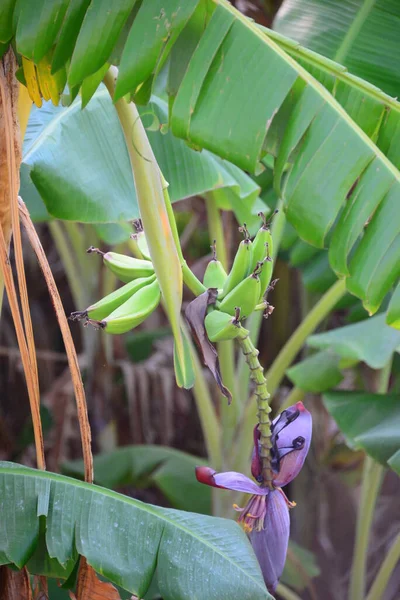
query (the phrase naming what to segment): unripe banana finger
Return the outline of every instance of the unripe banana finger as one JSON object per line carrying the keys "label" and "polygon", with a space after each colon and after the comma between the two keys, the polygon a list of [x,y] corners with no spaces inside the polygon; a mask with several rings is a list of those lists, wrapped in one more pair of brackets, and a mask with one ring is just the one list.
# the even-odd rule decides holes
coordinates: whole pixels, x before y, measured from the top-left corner
{"label": "unripe banana finger", "polygon": [[103,256],[104,263],[119,279],[125,283],[127,283],[137,278],[148,277],[154,274],[154,269],[152,263],[147,260],[139,259],[113,252],[104,253],[98,249],[91,246],[87,251],[89,253],[97,253]]}
{"label": "unripe banana finger", "polygon": [[75,312],[70,315],[70,320],[80,320],[84,319],[97,320],[101,320],[105,318],[121,305],[140,289],[155,280],[155,275],[145,278],[139,278],[128,283],[109,294],[94,304],[90,306],[84,311]]}
{"label": "unripe banana finger", "polygon": [[235,339],[238,335],[241,327],[239,321],[236,317],[218,310],[212,310],[206,317],[204,322],[208,337],[211,342],[216,342]]}
{"label": "unripe banana finger", "polygon": [[146,236],[140,219],[137,219],[133,222],[136,229],[136,233],[132,236],[135,240],[138,246],[138,248],[141,254],[143,259],[147,260],[151,260],[150,251],[147,242]]}
{"label": "unripe banana finger", "polygon": [[154,280],[153,282],[140,289],[123,304],[115,310],[106,318],[101,321],[96,321],[92,324],[96,324],[102,328],[108,333],[115,334],[121,334],[129,331],[144,321],[157,307],[161,298],[161,291],[157,280]]}
{"label": "unripe banana finger", "polygon": [[252,260],[252,245],[245,223],[242,229],[240,228],[244,233],[246,237],[239,245],[232,267],[224,284],[221,296],[223,298],[229,294],[237,285],[245,279],[250,271],[250,267]]}
{"label": "unripe banana finger", "polygon": [[272,257],[270,253],[270,247],[267,243],[267,255],[263,262],[263,266],[260,275],[260,289],[261,289],[259,301],[262,300],[271,282],[273,270],[273,262]]}
{"label": "unripe banana finger", "polygon": [[261,288],[260,287],[260,280],[257,271],[256,271],[238,284],[219,304],[219,310],[227,313],[233,315],[235,314],[235,309],[239,307],[244,318],[248,317],[253,311],[259,300]]}

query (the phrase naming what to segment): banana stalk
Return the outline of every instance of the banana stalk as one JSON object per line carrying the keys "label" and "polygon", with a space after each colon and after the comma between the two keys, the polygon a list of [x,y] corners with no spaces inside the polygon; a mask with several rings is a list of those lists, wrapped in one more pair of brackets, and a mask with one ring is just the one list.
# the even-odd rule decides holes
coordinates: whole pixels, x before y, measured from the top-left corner
{"label": "banana stalk", "polygon": [[271,426],[269,413],[271,412],[271,408],[269,404],[269,399],[270,395],[267,388],[267,381],[258,359],[259,352],[254,346],[251,340],[249,331],[240,327],[238,336],[236,338],[250,370],[250,377],[254,382],[256,387],[255,394],[257,401],[260,438],[260,456],[263,481],[272,489],[272,483],[273,475],[271,465]]}
{"label": "banana stalk", "polygon": [[[182,301],[182,288],[183,284],[182,271],[165,203],[162,183],[163,179],[135,105],[122,98],[115,103],[116,108],[125,137],[133,171],[138,202],[149,249],[154,268],[162,293],[164,304],[171,326],[175,343],[175,369],[178,385],[188,388],[192,387],[194,378],[190,354],[186,349],[184,340],[180,327],[180,316]],[[103,79],[111,97],[113,98],[117,73],[116,67],[111,67]]]}

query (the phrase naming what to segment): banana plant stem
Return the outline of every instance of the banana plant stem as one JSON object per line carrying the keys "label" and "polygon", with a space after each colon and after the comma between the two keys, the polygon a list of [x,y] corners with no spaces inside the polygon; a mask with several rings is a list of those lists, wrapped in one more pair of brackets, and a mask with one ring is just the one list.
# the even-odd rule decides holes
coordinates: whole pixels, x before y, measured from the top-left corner
{"label": "banana plant stem", "polygon": [[290,365],[303,345],[306,339],[318,326],[334,307],[346,292],[346,288],[345,279],[336,281],[314,307],[292,335],[280,352],[270,368],[266,376],[268,380],[270,393],[274,394],[281,382],[285,374],[286,370]]}
{"label": "banana plant stem", "polygon": [[176,222],[171,203],[168,190],[168,183],[160,172],[162,184],[164,200],[169,221],[178,256],[181,266],[183,280],[185,284],[192,292],[196,297],[206,291],[205,287],[197,278],[189,267],[183,255],[178,232]]}
{"label": "banana plant stem", "polygon": [[393,571],[400,559],[400,534],[398,534],[386,556],[380,568],[372,586],[365,600],[380,600],[384,597],[384,593]]}
{"label": "banana plant stem", "polygon": [[356,535],[350,584],[349,600],[363,600],[365,596],[366,570],[366,563],[370,531],[376,502],[382,479],[383,471],[383,467],[370,458],[366,456],[363,471],[360,503],[357,516]]}
{"label": "banana plant stem", "polygon": [[195,375],[195,380],[193,392],[205,442],[207,451],[207,455],[210,462],[216,470],[222,470],[221,433],[220,426],[212,400],[207,382],[195,349],[191,341],[190,343],[191,352]]}
{"label": "banana plant stem", "polygon": [[281,583],[279,583],[276,591],[279,596],[285,600],[301,600],[300,596],[299,596],[292,590],[285,585]]}
{"label": "banana plant stem", "polygon": [[219,210],[213,197],[204,193],[204,197],[206,204],[210,242],[216,241],[216,251],[218,260],[222,263],[223,267],[227,271],[229,267],[228,262],[228,254],[226,246],[220,210]]}
{"label": "banana plant stem", "polygon": [[264,483],[268,486],[272,488],[272,473],[270,456],[271,442],[271,426],[269,414],[271,410],[269,403],[269,399],[270,395],[267,388],[267,381],[258,359],[258,351],[253,344],[251,340],[249,331],[241,327],[237,340],[242,352],[245,357],[250,373],[250,378],[254,381],[256,388],[255,395],[257,400],[260,441],[261,448],[260,452],[261,466],[261,473]]}
{"label": "banana plant stem", "polygon": [[[366,570],[368,551],[368,545],[375,507],[384,473],[384,468],[368,456],[365,459],[362,480],[359,510],[358,509],[356,528],[356,537],[353,555],[353,559],[350,582],[349,596],[349,600],[363,600],[365,597],[366,575]],[[377,387],[377,392],[381,394],[387,393],[391,371],[392,361],[391,359],[386,366],[381,370]]]}
{"label": "banana plant stem", "polygon": [[87,298],[83,281],[80,275],[80,269],[76,267],[76,261],[80,261],[80,257],[79,253],[71,252],[71,248],[67,240],[67,235],[59,221],[53,220],[48,223],[48,226],[59,255],[63,264],[76,308],[76,310],[83,310],[87,304]]}
{"label": "banana plant stem", "polygon": [[279,408],[279,412],[282,412],[284,410],[300,401],[304,401],[303,400],[306,394],[303,390],[297,387],[293,387],[289,394],[288,394],[286,398],[280,406]]}

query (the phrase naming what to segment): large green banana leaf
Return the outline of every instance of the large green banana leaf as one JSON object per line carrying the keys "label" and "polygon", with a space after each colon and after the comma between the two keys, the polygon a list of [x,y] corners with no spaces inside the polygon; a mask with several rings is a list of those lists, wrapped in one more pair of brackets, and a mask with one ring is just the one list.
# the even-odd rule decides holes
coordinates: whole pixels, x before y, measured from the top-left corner
{"label": "large green banana leaf", "polygon": [[2,461],[0,465],[0,487],[1,509],[0,532],[0,564],[12,564],[20,568],[27,563],[30,572],[65,577],[71,572],[79,555],[84,556],[93,568],[114,583],[140,597],[144,596],[154,576],[164,600],[186,600],[193,597],[199,600],[267,600],[272,598],[266,590],[258,563],[244,532],[233,521],[148,505],[108,490],[51,473],[43,472]]}
{"label": "large green banana leaf", "polygon": [[376,394],[342,391],[324,393],[324,403],[345,436],[349,445],[356,449],[363,449],[378,462],[390,467],[400,475],[400,406],[398,394]]}
{"label": "large green banana leaf", "polygon": [[[400,104],[377,89],[375,85],[397,98],[400,92],[400,46],[397,41],[400,22],[400,4],[395,0],[343,0],[339,3],[334,0],[285,0],[275,18],[273,26],[278,35],[270,31],[266,33],[328,89],[353,119],[371,138],[396,167],[400,168]],[[400,328],[400,284],[398,284],[387,317],[387,322],[394,327]],[[342,240],[338,239],[337,244],[331,248],[331,256],[335,253]],[[333,60],[326,61],[323,56]]]}
{"label": "large green banana leaf", "polygon": [[[94,457],[95,482],[104,487],[115,489],[125,485],[144,486],[157,486],[173,507],[182,510],[191,510],[198,513],[211,514],[211,489],[207,486],[199,486],[197,480],[193,477],[195,466],[204,464],[204,459],[198,458],[181,451],[166,446],[150,445],[142,445],[126,446],[109,453],[100,454]],[[61,468],[65,474],[84,479],[84,467],[82,459],[64,463]]]}
{"label": "large green banana leaf", "polygon": [[308,48],[346,66],[354,74],[372,83],[394,97],[398,97],[400,93],[400,48],[398,35],[400,26],[400,3],[396,0],[323,0],[284,0],[275,18],[273,27],[282,34],[297,41]]}
{"label": "large green banana leaf", "polygon": [[[120,125],[107,90],[103,88],[96,92],[86,110],[80,110],[80,100],[76,99],[69,107],[57,107],[48,102],[40,109],[33,107],[25,136],[21,172],[21,194],[35,220],[44,220],[48,214],[56,218],[93,223],[126,221],[138,217],[139,213],[130,162]],[[238,205],[248,217],[252,210],[258,195],[259,189],[252,179],[235,166],[207,151],[199,154],[169,132],[162,134],[158,125],[168,121],[167,103],[154,95],[151,103],[141,111],[150,127],[148,134],[154,153],[166,179],[170,184],[170,194],[172,201],[222,188],[229,188]]]}
{"label": "large green banana leaf", "polygon": [[[116,99],[130,92],[137,102],[146,102],[150,96],[154,80],[169,55],[171,71],[169,80],[170,104],[170,121],[172,132],[198,148],[206,148],[244,169],[254,172],[266,151],[275,154],[275,187],[283,197],[288,218],[304,240],[319,247],[331,243],[330,261],[337,274],[347,277],[349,291],[361,298],[369,312],[375,312],[400,275],[400,236],[398,224],[400,213],[400,173],[384,154],[398,154],[391,141],[397,124],[398,110],[387,112],[378,89],[372,103],[360,105],[359,88],[352,96],[353,87],[342,86],[336,94],[345,108],[297,62],[287,54],[267,35],[224,0],[215,3],[210,0],[172,0],[167,5],[159,0],[144,0],[128,15],[125,1],[121,7],[121,19],[113,18],[110,29],[101,17],[109,4],[101,0],[93,0],[82,22],[77,20],[78,35],[75,47],[65,54],[63,68],[72,54],[68,73],[69,83],[76,87],[102,67],[97,59],[112,47],[121,48],[112,59],[121,63],[115,94]],[[36,19],[36,38],[31,35],[32,28],[23,17],[25,2],[20,3],[14,17],[17,29],[16,48],[22,47],[26,57],[35,59],[37,46],[42,37],[47,38],[48,18]],[[379,125],[379,149],[368,136],[361,122],[371,123],[373,118]],[[57,51],[57,39],[62,40],[64,28],[71,25],[68,10],[53,48]],[[329,75],[331,64],[326,58],[324,64]],[[37,0],[45,14],[45,0]],[[360,116],[358,126],[352,118],[358,112]],[[86,54],[81,50],[87,47],[91,50]]]}

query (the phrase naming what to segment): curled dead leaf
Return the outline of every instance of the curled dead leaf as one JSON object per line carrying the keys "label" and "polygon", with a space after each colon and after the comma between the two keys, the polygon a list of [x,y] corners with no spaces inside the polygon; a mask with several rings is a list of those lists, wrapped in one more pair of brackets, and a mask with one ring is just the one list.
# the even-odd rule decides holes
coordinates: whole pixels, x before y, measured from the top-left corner
{"label": "curled dead leaf", "polygon": [[70,593],[71,600],[121,600],[117,589],[110,583],[101,581],[92,567],[87,564],[86,560],[82,556],[80,564],[78,575],[76,594]]}
{"label": "curled dead leaf", "polygon": [[198,347],[202,355],[204,363],[210,370],[222,394],[228,399],[229,405],[232,399],[232,395],[228,388],[223,384],[220,369],[218,354],[214,346],[208,338],[204,323],[208,306],[215,303],[218,291],[216,288],[211,288],[197,297],[187,305],[185,312],[185,316],[189,324],[193,336]]}

